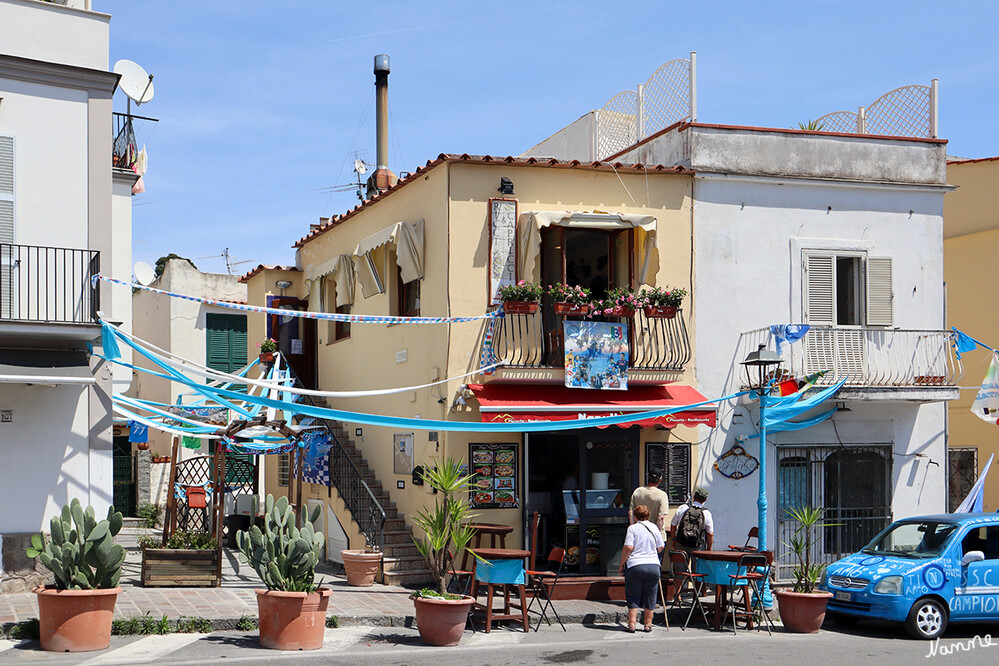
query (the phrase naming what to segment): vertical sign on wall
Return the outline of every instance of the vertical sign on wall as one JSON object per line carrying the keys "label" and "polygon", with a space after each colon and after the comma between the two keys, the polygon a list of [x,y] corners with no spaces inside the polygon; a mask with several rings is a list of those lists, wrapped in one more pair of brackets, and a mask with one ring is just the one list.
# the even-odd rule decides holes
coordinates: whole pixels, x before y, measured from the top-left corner
{"label": "vertical sign on wall", "polygon": [[514,284],[516,280],[516,234],[517,200],[492,198],[490,202],[490,276],[489,280],[490,298],[490,305],[499,304],[498,291],[501,287]]}

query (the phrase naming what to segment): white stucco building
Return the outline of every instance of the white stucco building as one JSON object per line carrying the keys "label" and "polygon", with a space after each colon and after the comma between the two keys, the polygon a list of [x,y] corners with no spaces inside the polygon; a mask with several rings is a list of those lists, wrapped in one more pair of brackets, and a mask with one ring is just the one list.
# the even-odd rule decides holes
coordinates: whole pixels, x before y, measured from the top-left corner
{"label": "white stucco building", "polygon": [[[680,122],[607,159],[625,164],[659,164],[692,169],[692,293],[689,304],[697,389],[706,396],[729,395],[747,386],[740,362],[761,343],[777,351],[771,325],[808,324],[811,328],[800,341],[781,344],[782,371],[792,377],[827,369],[820,386],[849,378],[837,397],[840,409],[831,419],[807,429],[769,434],[766,450],[768,513],[767,546],[781,555],[791,529],[785,509],[806,504],[826,507],[829,520],[843,525],[825,530],[813,556],[826,562],[856,550],[894,518],[946,511],[946,401],[957,398],[961,369],[951,351],[945,329],[942,222],[946,142],[942,140],[743,127]],[[692,485],[707,487],[716,530],[715,545],[742,544],[750,527],[756,525],[759,470],[740,479],[728,478],[714,466],[719,457],[737,446],[759,459],[758,402],[745,399],[720,407],[716,429],[701,428],[700,460],[694,465]],[[590,141],[562,142],[557,158],[572,159],[572,144],[583,150]],[[779,559],[779,573],[786,578],[792,562]]]}
{"label": "white stucco building", "polygon": [[58,4],[31,0],[0,0],[0,351],[0,456],[0,501],[9,508],[0,517],[2,591],[22,591],[37,579],[23,553],[28,534],[46,528],[50,517],[74,496],[103,513],[113,500],[111,391],[126,389],[131,376],[126,372],[112,378],[111,369],[89,354],[87,344],[100,345],[99,313],[111,321],[131,322],[129,290],[92,284],[91,277],[99,271],[126,280],[131,273],[131,188],[136,173],[112,166],[112,98],[119,77],[109,71],[109,15],[91,11],[89,0],[67,0]]}

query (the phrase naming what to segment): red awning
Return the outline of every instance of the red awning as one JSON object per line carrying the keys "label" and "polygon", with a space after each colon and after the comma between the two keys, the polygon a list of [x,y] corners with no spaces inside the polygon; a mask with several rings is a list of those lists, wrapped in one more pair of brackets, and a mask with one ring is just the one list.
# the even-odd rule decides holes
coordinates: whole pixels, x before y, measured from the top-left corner
{"label": "red awning", "polygon": [[[536,385],[487,383],[469,385],[479,404],[483,422],[557,421],[622,415],[630,413],[665,409],[703,402],[707,398],[690,386],[673,384],[666,386],[635,386],[623,391],[572,389],[556,385]],[[625,423],[620,427],[629,427],[636,424],[645,427],[660,425],[664,427],[706,425],[714,427],[716,423],[716,410],[711,404],[665,416]]]}

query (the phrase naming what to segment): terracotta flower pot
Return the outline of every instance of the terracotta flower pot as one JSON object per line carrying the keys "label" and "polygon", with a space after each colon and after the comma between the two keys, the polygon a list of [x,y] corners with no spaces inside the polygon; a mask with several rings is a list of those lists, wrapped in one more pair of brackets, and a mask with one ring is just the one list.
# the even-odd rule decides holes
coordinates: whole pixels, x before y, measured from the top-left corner
{"label": "terracotta flower pot", "polygon": [[57,652],[81,652],[105,649],[109,646],[114,609],[120,588],[85,590],[60,590],[40,586],[34,589],[38,600],[40,642],[43,650]]}
{"label": "terracotta flower pot", "polygon": [[611,308],[611,312],[609,316],[618,317],[631,318],[634,314],[634,308],[626,306],[615,306]]}
{"label": "terracotta flower pot", "polygon": [[341,553],[348,584],[352,586],[372,586],[379,572],[382,556],[382,552],[368,552],[361,550],[343,550]]}
{"label": "terracotta flower pot", "polygon": [[459,643],[467,622],[468,613],[475,601],[472,597],[467,596],[458,600],[454,600],[427,598],[414,598],[416,619],[421,640],[424,644],[436,646],[455,646]]}
{"label": "terracotta flower pot", "polygon": [[533,314],[537,312],[539,304],[537,302],[521,301],[504,301],[502,306],[505,313],[508,314]]}
{"label": "terracotta flower pot", "polygon": [[258,357],[261,364],[273,364],[275,359],[275,352],[261,352]]}
{"label": "terracotta flower pot", "polygon": [[326,614],[331,593],[329,588],[321,587],[313,593],[273,591],[264,589],[256,589],[258,608],[260,645],[266,648],[285,650],[314,650],[322,647],[324,638]]}
{"label": "terracotta flower pot", "polygon": [[774,590],[778,601],[779,614],[784,626],[788,631],[796,633],[816,633],[821,627],[825,617],[827,602],[833,595],[827,592],[805,593],[799,593],[781,590]]}
{"label": "terracotta flower pot", "polygon": [[666,306],[645,306],[643,309],[647,318],[661,318],[672,319],[676,317],[678,311],[678,307]]}
{"label": "terracotta flower pot", "polygon": [[575,305],[565,302],[555,302],[553,306],[555,314],[564,316],[568,315],[573,316],[584,316],[589,313],[590,307],[588,304],[580,305]]}

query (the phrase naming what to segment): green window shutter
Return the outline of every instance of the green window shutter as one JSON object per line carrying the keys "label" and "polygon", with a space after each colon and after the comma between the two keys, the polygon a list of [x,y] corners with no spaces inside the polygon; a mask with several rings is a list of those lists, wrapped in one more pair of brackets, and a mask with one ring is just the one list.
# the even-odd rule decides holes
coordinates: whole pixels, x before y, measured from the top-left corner
{"label": "green window shutter", "polygon": [[[206,365],[210,368],[229,373],[234,373],[247,364],[247,323],[245,315],[234,315],[210,313],[206,315]],[[232,389],[243,392],[247,391],[245,385],[236,385]]]}

